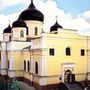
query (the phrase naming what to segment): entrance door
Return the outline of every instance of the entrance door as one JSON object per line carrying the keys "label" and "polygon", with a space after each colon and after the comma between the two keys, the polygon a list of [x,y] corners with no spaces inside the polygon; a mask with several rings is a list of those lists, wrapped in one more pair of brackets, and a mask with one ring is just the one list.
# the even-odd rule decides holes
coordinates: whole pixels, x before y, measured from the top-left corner
{"label": "entrance door", "polygon": [[65,71],[64,76],[64,81],[65,83],[69,83],[70,79],[69,81],[69,75],[73,74],[72,73],[72,71],[68,69],[68,70]]}

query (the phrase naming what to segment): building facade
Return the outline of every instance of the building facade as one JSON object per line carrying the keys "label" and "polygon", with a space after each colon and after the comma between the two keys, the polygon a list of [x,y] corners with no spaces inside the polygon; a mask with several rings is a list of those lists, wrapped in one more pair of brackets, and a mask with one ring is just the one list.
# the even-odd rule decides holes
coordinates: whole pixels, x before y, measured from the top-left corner
{"label": "building facade", "polygon": [[[0,74],[5,77],[12,78],[14,77],[31,85],[35,87],[36,90],[51,90],[56,88],[60,82],[66,82],[77,81],[81,81],[90,80],[90,64],[89,66],[90,60],[90,37],[86,36],[79,35],[77,31],[77,30],[68,29],[64,29],[61,25],[58,24],[57,19],[54,25],[50,28],[50,32],[44,32],[43,27],[44,16],[35,6],[33,2],[33,0],[31,0],[30,6],[20,14],[18,19],[14,22],[13,23],[11,28],[10,24],[5,30],[4,28],[3,36],[3,40],[0,44]],[[71,74],[72,75],[72,81],[71,79],[69,75]]]}

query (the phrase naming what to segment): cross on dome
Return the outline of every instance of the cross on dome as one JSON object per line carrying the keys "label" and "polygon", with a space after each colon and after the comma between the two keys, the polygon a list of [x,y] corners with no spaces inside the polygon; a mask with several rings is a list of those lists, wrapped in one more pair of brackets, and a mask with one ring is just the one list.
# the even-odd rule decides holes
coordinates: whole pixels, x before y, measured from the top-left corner
{"label": "cross on dome", "polygon": [[56,22],[58,22],[58,16],[56,16]]}

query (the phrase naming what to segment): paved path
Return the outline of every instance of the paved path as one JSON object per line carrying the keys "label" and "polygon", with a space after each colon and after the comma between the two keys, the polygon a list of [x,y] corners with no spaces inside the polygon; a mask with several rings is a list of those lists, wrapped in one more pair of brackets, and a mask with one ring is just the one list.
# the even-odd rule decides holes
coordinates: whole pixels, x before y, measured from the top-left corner
{"label": "paved path", "polygon": [[20,90],[36,90],[31,86],[29,86],[29,85],[25,83],[20,81],[19,84],[20,82]]}

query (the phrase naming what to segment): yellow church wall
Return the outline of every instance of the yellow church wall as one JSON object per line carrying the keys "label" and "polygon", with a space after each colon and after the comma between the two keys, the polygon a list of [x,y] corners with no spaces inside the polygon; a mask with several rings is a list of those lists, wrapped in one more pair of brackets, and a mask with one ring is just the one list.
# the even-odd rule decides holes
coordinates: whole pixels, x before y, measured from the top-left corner
{"label": "yellow church wall", "polygon": [[60,76],[50,76],[52,77],[47,77],[47,84],[53,84],[60,83]]}
{"label": "yellow church wall", "polygon": [[33,67],[34,71],[34,74],[36,74],[35,71],[35,62],[39,63],[38,64],[38,75],[40,75],[40,63],[41,55],[41,51],[35,50],[33,51],[32,52],[34,63],[34,69]]}
{"label": "yellow church wall", "polygon": [[69,38],[80,39],[84,39],[88,36],[85,36],[79,35],[77,30],[67,29],[58,29],[58,30],[57,34],[47,33],[47,36],[54,37]]}
{"label": "yellow church wall", "polygon": [[23,51],[23,59],[27,61],[29,60],[30,62],[30,51],[27,49]]}
{"label": "yellow church wall", "polygon": [[[40,63],[41,51],[35,50],[34,50],[30,53],[28,49],[27,49],[23,51],[23,60],[27,61],[26,62],[26,71],[24,71],[24,78],[28,79],[29,81],[30,79],[30,72],[28,72],[27,65],[28,59],[29,61],[32,56],[33,57],[33,61],[34,59],[33,63],[34,61],[33,66],[33,71],[34,69],[33,78],[33,82],[39,83],[39,77],[38,77],[40,74]],[[35,73],[35,62],[38,62],[38,74]],[[30,57],[30,54],[33,55],[31,56]]]}
{"label": "yellow church wall", "polygon": [[[33,82],[39,83],[39,79],[38,75],[40,75],[40,63],[39,59],[40,61],[40,57],[39,54],[40,56],[40,51],[34,51],[30,52],[33,53],[31,55],[33,56],[34,64],[33,68],[34,72],[33,77]],[[30,72],[28,72],[27,65],[28,60],[30,60],[31,56],[30,58],[30,54],[29,49],[28,51],[27,49],[23,51],[23,58],[26,62],[26,71],[24,71],[24,78],[28,79],[29,81],[30,79]],[[38,67],[39,65],[38,69],[39,67],[38,71],[38,74],[35,74],[35,62],[38,62]]]}
{"label": "yellow church wall", "polygon": [[[86,79],[86,75],[83,74],[86,74],[87,72],[87,37],[80,36],[76,34],[75,35],[70,33],[71,34],[67,33],[69,34],[65,33],[66,34],[62,33],[59,33],[61,34],[47,34],[45,41],[46,39],[46,45],[47,49],[46,53],[47,57],[46,72],[47,77],[48,76],[53,76],[51,77],[53,78],[52,79],[49,77],[47,78],[47,82],[48,84],[57,83],[60,81],[58,77],[58,76],[56,77],[52,77],[55,76],[56,75],[60,75],[61,77],[62,73],[62,64],[67,63],[73,63],[75,64],[74,71],[75,75],[76,73],[76,79],[77,81],[81,80],[85,80]],[[72,48],[71,49],[71,56],[66,56],[65,53],[65,49],[68,47]],[[50,56],[49,54],[49,50],[50,48],[54,48],[55,50],[55,54],[54,56]],[[80,51],[81,49],[85,49],[85,56],[82,56],[80,55]],[[82,75],[78,75],[78,74],[82,74]],[[58,79],[55,79],[56,78]]]}
{"label": "yellow church wall", "polygon": [[[78,63],[81,63],[82,62],[82,66],[83,65],[86,65],[87,64],[86,59],[87,61],[87,55],[86,48],[87,50],[87,45],[84,45],[82,48],[79,44],[78,46],[78,42],[77,45],[73,44],[72,43],[74,42],[75,44],[75,41],[71,40],[73,41],[71,41],[67,44],[67,40],[66,43],[64,39],[64,41],[62,40],[60,40],[62,43],[60,43],[60,45],[57,39],[56,41],[55,39],[55,43],[54,43],[54,40],[53,43],[55,44],[56,44],[54,47],[53,45],[52,45],[48,47],[48,52],[49,52],[49,48],[55,48],[55,56],[49,56],[49,53],[48,54],[48,58],[47,62],[51,61],[50,62],[52,61],[51,65],[55,64],[58,65],[60,64],[58,62],[63,63],[67,62],[65,63],[67,63],[68,60],[68,63],[73,62],[77,63],[78,60]],[[71,56],[66,56],[65,53],[65,48],[70,46],[71,48]],[[80,49],[85,49],[85,56],[80,56]],[[83,44],[88,42],[85,41],[80,41],[82,42],[78,41]],[[81,65],[79,64],[75,67],[79,68],[77,67]],[[81,61],[83,60],[85,60],[85,62],[83,62]],[[49,66],[50,68],[50,64],[49,62]],[[72,42],[71,45],[70,42]],[[58,43],[57,45],[56,42],[57,43]],[[50,71],[49,73],[51,73]],[[56,74],[55,72],[54,74]],[[49,43],[48,44],[49,46]],[[57,60],[57,63],[56,61]]]}
{"label": "yellow church wall", "polygon": [[[29,81],[30,79],[30,71],[28,71],[28,64],[27,66],[28,60],[30,63],[30,51],[28,49],[24,49],[26,50],[23,50],[23,60],[27,61],[26,62],[26,70],[24,70],[24,78],[28,79]],[[23,62],[24,64],[24,61]]]}
{"label": "yellow church wall", "polygon": [[[41,38],[37,38],[37,39],[32,40],[33,45],[32,48],[33,48],[31,54],[32,52],[32,57],[34,61],[32,62],[34,62],[33,66],[34,64],[33,68],[34,72],[33,77],[33,82],[38,83],[40,82],[41,76],[40,78],[41,74],[41,70],[40,72],[41,68],[41,61],[40,61],[42,56],[42,52],[41,47],[42,49],[41,44],[42,46],[41,42]],[[38,64],[38,74],[35,73],[35,65],[36,61]]]}
{"label": "yellow church wall", "polygon": [[9,43],[8,49],[10,49],[10,52],[8,52],[8,56],[9,58],[12,57],[13,58],[14,68],[15,74],[14,72],[15,77],[22,76],[22,71],[20,70],[23,70],[23,64],[22,66],[23,62],[22,59],[23,61],[23,48],[29,46],[30,46],[30,42],[19,42],[13,41]]}
{"label": "yellow church wall", "polygon": [[[33,78],[33,82],[38,83],[39,83],[40,77],[39,76],[41,75],[40,70],[40,63],[41,55],[41,51],[39,50],[33,50],[32,53],[33,58],[34,62],[33,70],[34,70]],[[38,64],[38,74],[35,73],[35,65],[36,61]]]}
{"label": "yellow church wall", "polygon": [[30,80],[30,73],[26,71],[24,71],[24,78],[25,78],[29,80]]}
{"label": "yellow church wall", "polygon": [[[14,72],[14,77],[18,77],[23,76],[21,74],[22,70],[21,72],[22,68],[21,70],[22,64],[22,52],[20,51],[8,51],[8,55],[7,53],[9,62],[9,68],[7,69],[12,70],[14,70],[11,72]],[[14,63],[10,63],[10,58],[12,58],[13,62]],[[10,64],[14,64],[13,65],[11,69]],[[8,75],[10,75],[10,72],[8,70]],[[7,62],[8,64],[8,61]]]}
{"label": "yellow church wall", "polygon": [[14,63],[14,67],[15,73],[14,72],[15,77],[21,76],[21,72],[22,62],[22,52],[20,51],[17,51],[13,52]]}
{"label": "yellow church wall", "polygon": [[87,79],[87,75],[83,73],[83,74],[80,75],[76,74],[75,79],[76,77],[76,81],[83,81]]}

